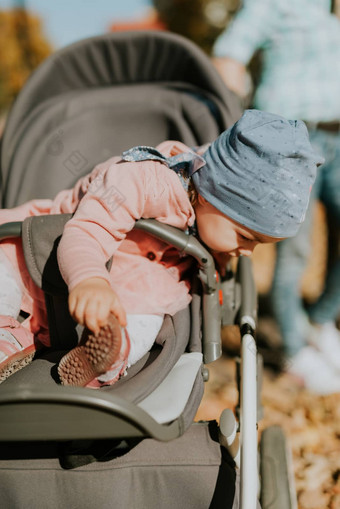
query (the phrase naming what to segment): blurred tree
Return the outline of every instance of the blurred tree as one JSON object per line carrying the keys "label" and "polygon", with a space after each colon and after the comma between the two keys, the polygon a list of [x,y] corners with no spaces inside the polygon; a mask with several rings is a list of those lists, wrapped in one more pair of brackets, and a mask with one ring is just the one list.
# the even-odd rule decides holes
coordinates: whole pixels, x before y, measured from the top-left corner
{"label": "blurred tree", "polygon": [[161,20],[169,30],[187,37],[193,41],[210,55],[212,50],[213,45],[216,39],[228,24],[240,5],[240,0],[153,0],[154,6],[158,12]]}
{"label": "blurred tree", "polygon": [[7,109],[22,87],[31,72],[50,54],[52,49],[44,34],[43,35],[41,20],[36,16],[29,13],[23,8],[17,8],[12,10],[0,11],[0,111]]}
{"label": "blurred tree", "polygon": [[332,0],[332,12],[334,12],[334,14],[340,18],[340,0]]}

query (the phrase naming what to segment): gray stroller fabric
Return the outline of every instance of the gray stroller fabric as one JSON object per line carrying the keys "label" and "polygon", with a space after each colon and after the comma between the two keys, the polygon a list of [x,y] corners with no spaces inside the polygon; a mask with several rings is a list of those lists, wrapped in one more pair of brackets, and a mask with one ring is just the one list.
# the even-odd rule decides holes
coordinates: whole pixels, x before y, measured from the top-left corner
{"label": "gray stroller fabric", "polygon": [[[206,140],[210,141],[219,135],[219,129],[209,110],[209,105],[202,101],[198,92],[183,85],[183,90],[175,88],[174,84],[161,85],[131,85],[117,88],[83,90],[77,93],[72,92],[42,103],[23,123],[19,129],[22,138],[12,158],[8,179],[5,184],[5,206],[9,207],[34,198],[53,198],[57,189],[72,187],[78,178],[90,172],[96,164],[137,144],[147,145],[160,143],[166,139],[180,139],[189,145],[200,145]],[[200,125],[201,135],[197,135],[196,125]],[[128,125],[128,130],[116,127]]]}
{"label": "gray stroller fabric", "polygon": [[72,214],[60,214],[58,215],[52,215],[29,217],[23,222],[22,229],[22,242],[26,265],[32,279],[37,286],[50,294],[66,296],[68,292],[67,287],[59,271],[57,259],[57,249],[65,224],[72,216]]}
{"label": "gray stroller fabric", "polygon": [[166,139],[178,139],[190,145],[198,145],[211,141],[240,117],[241,112],[233,95],[225,86],[208,58],[192,42],[173,34],[141,31],[111,34],[82,41],[57,52],[44,62],[28,81],[13,107],[8,119],[2,142],[1,165],[3,207],[13,207],[33,198],[51,198],[62,188],[70,187],[81,176],[89,172],[96,164],[137,144],[154,145]]}
{"label": "gray stroller fabric", "polygon": [[[193,425],[183,436],[166,444],[150,439],[146,439],[130,447],[125,442],[118,445],[110,441],[95,444],[77,444],[67,444],[57,449],[55,445],[46,443],[44,450],[33,445],[22,444],[16,447],[2,447],[0,453],[1,509],[25,508],[48,509],[74,508],[91,509],[96,507],[102,509],[138,509],[142,508],[159,509],[224,509],[232,507],[235,490],[235,473],[233,460],[220,446],[217,439],[217,424],[212,422]],[[73,459],[77,458],[79,464],[89,463],[70,470],[62,469],[61,464],[67,468],[73,466],[68,464],[69,452],[73,452]]]}

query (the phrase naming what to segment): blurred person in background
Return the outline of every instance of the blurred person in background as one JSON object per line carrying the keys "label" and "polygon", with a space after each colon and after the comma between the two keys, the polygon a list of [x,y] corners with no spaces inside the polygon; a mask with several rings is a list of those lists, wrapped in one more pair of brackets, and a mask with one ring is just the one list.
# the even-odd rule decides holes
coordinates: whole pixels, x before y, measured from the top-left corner
{"label": "blurred person in background", "polygon": [[194,42],[209,55],[211,54],[215,40],[223,31],[228,24],[240,5],[240,0],[152,0],[152,3],[157,13],[158,18],[163,24],[165,29],[184,36],[188,38]]}
{"label": "blurred person in background", "polygon": [[325,157],[325,162],[319,170],[306,220],[296,237],[282,242],[277,248],[277,258],[271,295],[274,314],[280,329],[287,361],[286,369],[301,379],[307,389],[322,394],[340,392],[340,333],[336,326],[336,320],[340,310],[340,261],[338,251],[335,262],[329,267],[323,292],[316,302],[306,310],[303,304],[300,288],[301,278],[310,253],[310,236],[314,204],[317,198],[323,202],[330,220],[339,233],[340,213],[340,20],[331,12],[337,4],[328,0],[244,0],[242,6],[227,29],[219,36],[214,47],[215,63],[226,84],[244,100],[249,96],[249,83],[247,65],[258,50],[262,52],[262,66],[259,81],[254,92],[253,107],[291,118],[304,120],[308,128],[311,142],[315,149]]}

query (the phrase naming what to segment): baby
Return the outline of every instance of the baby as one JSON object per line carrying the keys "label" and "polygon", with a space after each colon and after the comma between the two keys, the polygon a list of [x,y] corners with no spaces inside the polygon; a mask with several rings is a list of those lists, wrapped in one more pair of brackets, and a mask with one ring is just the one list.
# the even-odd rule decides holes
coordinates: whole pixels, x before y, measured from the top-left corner
{"label": "baby", "polygon": [[[60,192],[54,200],[36,200],[15,209],[0,211],[0,222],[18,220],[28,215],[74,212],[72,219],[66,224],[58,250],[58,261],[61,273],[69,288],[69,309],[73,319],[86,327],[79,345],[64,356],[59,365],[58,371],[62,384],[95,387],[115,383],[130,365],[134,364],[150,350],[162,325],[165,313],[172,315],[187,306],[191,299],[188,272],[192,263],[190,257],[181,256],[177,250],[141,231],[132,229],[139,218],[153,218],[186,231],[196,228],[199,239],[210,249],[222,271],[230,256],[250,255],[258,243],[274,242],[295,235],[304,217],[317,166],[323,162],[310,145],[306,128],[302,121],[289,121],[276,115],[248,109],[234,126],[223,133],[208,148],[195,151],[179,142],[164,142],[156,148],[135,147],[99,165],[87,176],[79,180],[73,189]],[[0,355],[4,359],[0,365],[0,375],[8,370],[13,361],[20,361],[40,343],[48,345],[48,331],[42,293],[31,281],[23,264],[20,242],[3,241],[0,250],[0,279],[7,278],[8,297],[3,297],[0,307]],[[16,321],[20,308],[28,313],[30,317],[21,324]],[[106,263],[113,256],[110,272],[106,268]]]}

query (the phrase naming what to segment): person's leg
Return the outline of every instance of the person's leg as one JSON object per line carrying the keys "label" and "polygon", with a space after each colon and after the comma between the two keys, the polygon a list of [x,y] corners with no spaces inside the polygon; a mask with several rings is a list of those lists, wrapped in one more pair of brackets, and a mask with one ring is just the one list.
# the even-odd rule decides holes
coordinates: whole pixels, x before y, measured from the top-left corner
{"label": "person's leg", "polygon": [[283,347],[287,357],[292,357],[305,345],[308,322],[301,297],[301,290],[300,285],[303,272],[306,266],[310,250],[310,234],[315,201],[317,195],[320,178],[314,186],[305,220],[295,237],[284,240],[277,244],[275,271],[271,291],[271,301],[274,316],[278,324],[282,337]]}
{"label": "person's leg", "polygon": [[[273,311],[281,331],[284,347],[288,356],[294,356],[305,344],[307,339],[310,334],[309,325],[300,294],[300,285],[301,277],[306,265],[310,249],[310,232],[312,221],[312,207],[316,199],[320,197],[326,205],[328,211],[332,211],[333,216],[339,220],[339,212],[340,146],[340,135],[336,135],[319,130],[310,130],[309,134],[311,143],[316,151],[325,157],[325,162],[318,170],[316,181],[312,190],[310,205],[306,215],[306,219],[296,237],[283,241],[277,245],[277,257],[272,292]],[[338,259],[328,274],[324,292],[316,304],[311,306],[309,312],[312,321],[321,324],[334,320],[340,308],[340,267]]]}
{"label": "person's leg", "polygon": [[30,362],[34,355],[35,350],[34,341],[34,335],[28,330],[23,328],[17,320],[20,310],[22,297],[22,293],[14,272],[5,254],[0,247],[0,383],[13,373]]}
{"label": "person's leg", "polygon": [[[124,365],[124,370],[138,362],[152,347],[162,326],[164,319],[164,315],[128,314],[127,317],[127,327],[126,327],[130,342],[130,351],[127,358],[127,364]],[[121,373],[121,367],[119,370],[119,366],[109,368],[111,369],[103,375],[98,377],[99,382],[103,383],[104,382],[112,384],[117,378],[118,372]]]}
{"label": "person's leg", "polygon": [[129,366],[133,365],[141,359],[152,347],[156,339],[164,321],[164,315],[157,315],[136,314],[132,315],[127,315],[127,330],[130,338],[131,346],[128,361]]}
{"label": "person's leg", "polygon": [[133,365],[148,352],[152,346],[162,325],[164,317],[159,315],[127,315],[127,329],[121,328],[116,318],[111,315],[108,325],[101,328],[99,333],[95,335],[86,328],[79,344],[64,356],[61,360],[58,367],[58,374],[63,385],[85,386],[95,388],[105,385],[111,385],[116,382],[125,371],[127,367]]}
{"label": "person's leg", "polygon": [[[340,224],[340,134],[324,133],[324,151],[327,155],[326,163],[323,169],[323,174],[322,185],[320,193],[320,198],[324,204],[329,215],[330,220],[334,222],[339,230]],[[340,263],[339,252],[337,252],[337,258],[329,268],[327,275],[323,292],[320,297],[309,309],[309,314],[312,321],[318,324],[324,324],[328,322],[335,322],[340,310]]]}
{"label": "person's leg", "polygon": [[[320,131],[311,131],[310,136],[311,142],[316,151],[325,156],[325,163],[318,171],[316,182],[313,187],[310,206],[306,216],[306,221],[301,227],[296,237],[282,242],[277,245],[278,253],[272,290],[272,296],[273,310],[279,325],[282,335],[284,347],[287,356],[286,370],[300,378],[307,389],[320,394],[336,393],[340,391],[340,376],[333,362],[329,359],[334,359],[334,347],[338,342],[333,340],[331,349],[332,355],[327,358],[324,354],[324,342],[319,332],[313,330],[303,305],[300,290],[300,284],[302,273],[305,268],[310,249],[309,242],[309,234],[312,221],[312,206],[317,198],[321,196],[325,202],[325,188],[333,195],[332,203],[337,202],[339,195],[339,172],[335,173],[335,168],[329,169],[335,154],[329,143],[327,134]],[[311,308],[311,319],[322,323],[330,319],[334,319],[334,315],[339,311],[338,294],[340,290],[338,268],[336,264],[328,275],[325,292],[316,305]],[[313,335],[315,339],[315,347],[306,345],[311,341]],[[324,180],[332,181],[326,187]]]}
{"label": "person's leg", "polygon": [[[311,336],[312,342],[321,353],[330,365],[336,368],[340,374],[340,333],[336,326],[336,320],[340,311],[340,263],[339,250],[336,237],[335,239],[336,245],[334,250],[336,255],[328,268],[324,288],[321,295],[318,299],[308,310],[311,322],[313,325],[314,332]],[[340,134],[326,133],[322,133],[324,150],[326,157],[326,163],[323,169],[323,176],[320,197],[326,208],[329,219],[333,224],[335,231],[339,232],[340,220]]]}
{"label": "person's leg", "polygon": [[18,317],[20,310],[22,297],[22,293],[13,270],[4,252],[0,246],[0,316],[10,316],[16,319]]}

